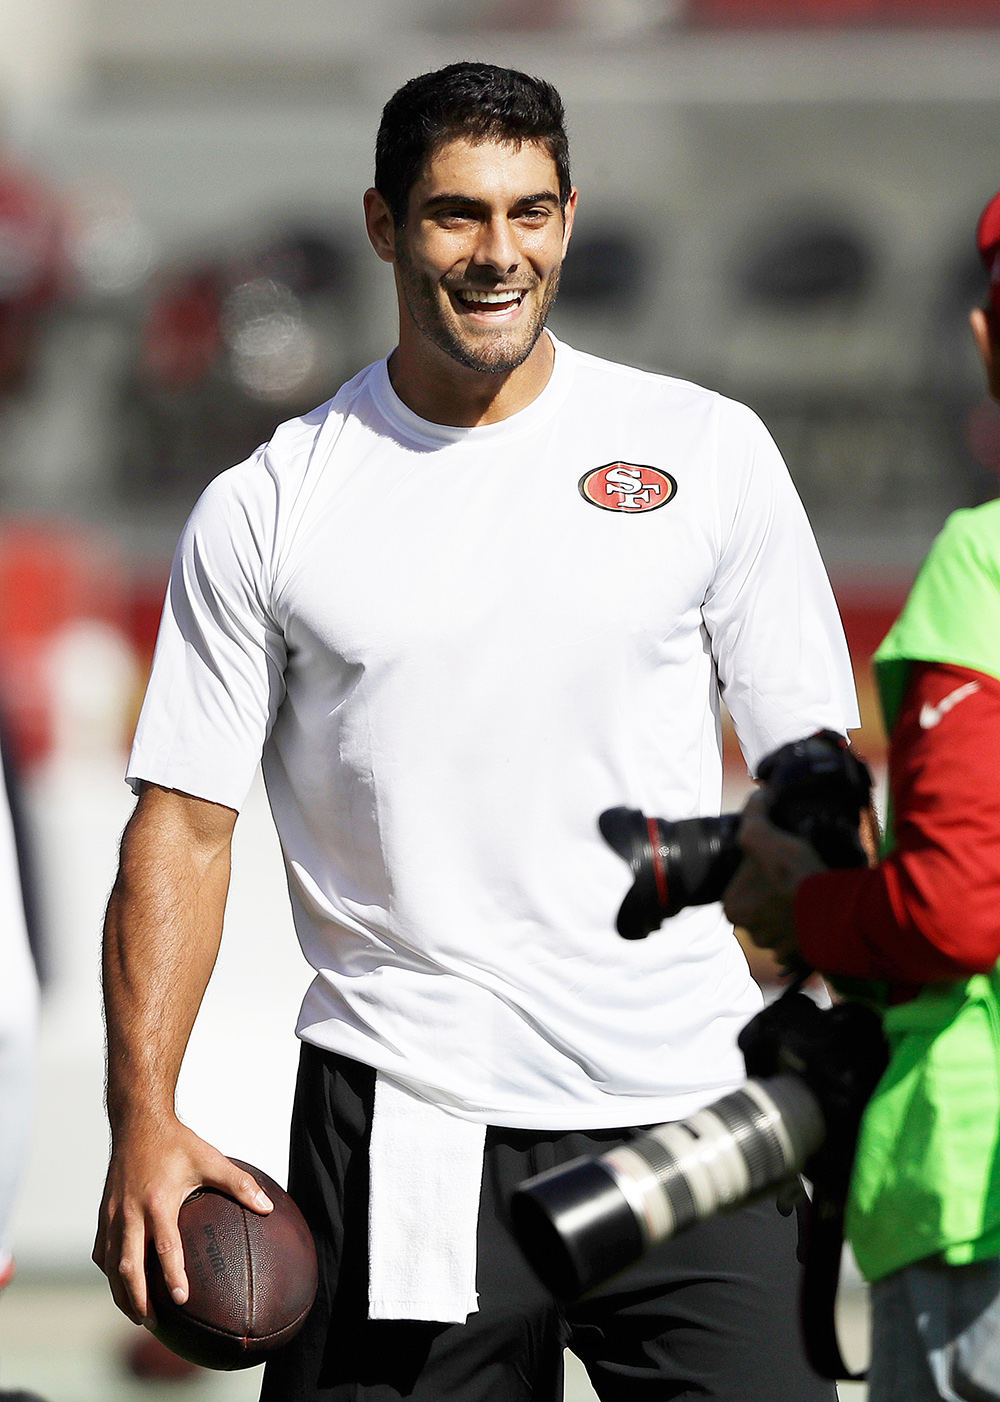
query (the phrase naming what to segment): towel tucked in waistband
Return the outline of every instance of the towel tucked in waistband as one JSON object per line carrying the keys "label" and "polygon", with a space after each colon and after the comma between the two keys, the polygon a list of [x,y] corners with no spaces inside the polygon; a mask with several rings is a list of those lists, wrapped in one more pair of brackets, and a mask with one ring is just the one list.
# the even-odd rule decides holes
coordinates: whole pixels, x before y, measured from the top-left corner
{"label": "towel tucked in waistband", "polygon": [[378,1072],[376,1077],[370,1156],[369,1245],[369,1319],[403,1319],[461,1323],[479,1307],[476,1289],[477,1228],[487,1126],[460,1119]]}

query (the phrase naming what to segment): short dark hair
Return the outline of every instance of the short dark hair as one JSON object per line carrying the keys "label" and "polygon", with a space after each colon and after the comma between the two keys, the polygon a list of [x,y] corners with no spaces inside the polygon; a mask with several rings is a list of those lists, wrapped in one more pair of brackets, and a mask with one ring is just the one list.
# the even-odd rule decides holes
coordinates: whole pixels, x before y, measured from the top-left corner
{"label": "short dark hair", "polygon": [[522,72],[485,63],[461,62],[415,77],[402,86],[385,104],[376,143],[375,187],[385,199],[397,228],[406,222],[410,192],[425,164],[439,145],[463,136],[474,141],[538,142],[548,149],[556,166],[561,204],[565,207],[571,192],[568,145],[562,100],[553,85]]}

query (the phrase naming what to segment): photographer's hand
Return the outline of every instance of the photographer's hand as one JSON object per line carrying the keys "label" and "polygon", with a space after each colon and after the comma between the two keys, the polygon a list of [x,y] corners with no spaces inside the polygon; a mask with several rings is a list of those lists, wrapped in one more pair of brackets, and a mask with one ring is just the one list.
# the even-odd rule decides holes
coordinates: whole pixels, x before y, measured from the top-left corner
{"label": "photographer's hand", "polygon": [[724,895],[723,904],[726,915],[733,923],[746,929],[757,945],[770,949],[783,959],[797,951],[794,915],[795,893],[804,878],[827,868],[807,842],[777,828],[767,819],[765,795],[755,793],[747,803],[737,838],[746,855]]}

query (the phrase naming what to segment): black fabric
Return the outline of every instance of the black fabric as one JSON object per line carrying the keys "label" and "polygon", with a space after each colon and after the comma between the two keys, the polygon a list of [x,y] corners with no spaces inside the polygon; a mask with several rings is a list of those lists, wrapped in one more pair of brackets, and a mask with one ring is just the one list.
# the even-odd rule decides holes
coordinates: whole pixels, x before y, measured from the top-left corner
{"label": "black fabric", "polygon": [[843,1196],[830,1196],[814,1183],[814,1195],[806,1214],[806,1246],[800,1311],[805,1349],[810,1363],[822,1376],[848,1381],[865,1381],[867,1370],[852,1372],[845,1363],[840,1348],[836,1324],[836,1306],[843,1248],[846,1203]]}
{"label": "black fabric", "polygon": [[260,1402],[557,1402],[562,1396],[562,1349],[568,1346],[584,1362],[602,1402],[670,1402],[695,1398],[718,1402],[835,1402],[835,1387],[812,1374],[803,1356],[797,1321],[796,1225],[768,1199],[690,1228],[586,1302],[561,1310],[532,1274],[509,1232],[506,1207],[512,1189],[524,1178],[584,1153],[601,1152],[623,1138],[623,1130],[558,1133],[489,1128],[480,1214],[477,1283],[481,1308],[463,1325],[367,1320],[367,1235],[368,1149],[375,1073],[368,1067],[305,1045],[302,1053],[293,1117],[289,1189],[308,1219],[318,1242],[320,1292],[300,1337],[266,1366]]}

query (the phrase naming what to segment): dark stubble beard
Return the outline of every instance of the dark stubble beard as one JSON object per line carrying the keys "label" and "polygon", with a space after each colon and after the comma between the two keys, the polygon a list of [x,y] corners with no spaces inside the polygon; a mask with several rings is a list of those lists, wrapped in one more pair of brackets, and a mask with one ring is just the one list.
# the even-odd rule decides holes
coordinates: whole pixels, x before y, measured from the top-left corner
{"label": "dark stubble beard", "polygon": [[419,330],[439,349],[460,365],[474,371],[499,375],[507,374],[516,369],[528,358],[542,333],[558,289],[559,269],[554,270],[548,281],[542,298],[527,324],[519,328],[517,341],[501,332],[485,337],[481,348],[466,343],[459,339],[444,320],[432,290],[432,280],[415,270],[401,239],[397,249],[397,263],[403,295],[412,320]]}

